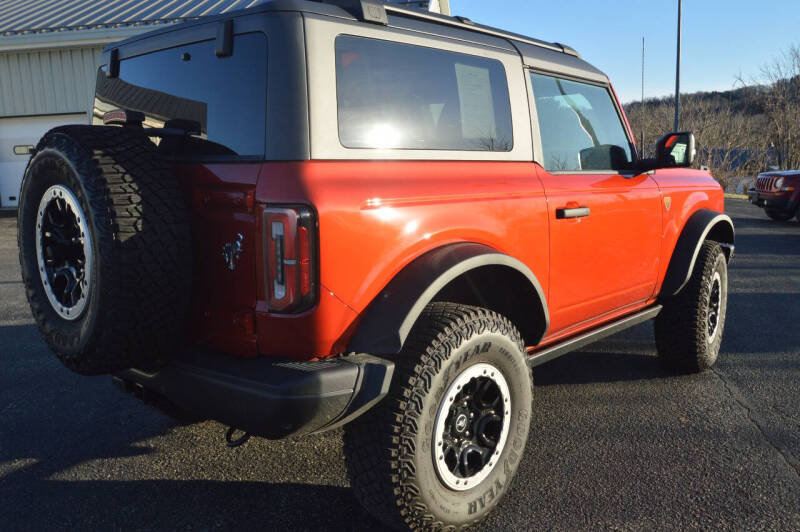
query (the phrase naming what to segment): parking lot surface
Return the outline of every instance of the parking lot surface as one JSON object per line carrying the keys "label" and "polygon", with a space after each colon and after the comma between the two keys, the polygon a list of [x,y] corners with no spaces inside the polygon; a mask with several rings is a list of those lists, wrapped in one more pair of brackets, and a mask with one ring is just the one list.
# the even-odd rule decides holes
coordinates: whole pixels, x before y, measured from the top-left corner
{"label": "parking lot surface", "polygon": [[[484,526],[488,530],[509,529],[661,529],[716,528],[790,530],[800,528],[800,222],[773,223],[758,209],[740,200],[728,200],[727,208],[737,227],[736,255],[731,266],[727,324],[719,362],[713,371],[693,376],[676,376],[662,370],[656,358],[650,322],[535,369],[534,414],[531,438],[511,492]],[[347,484],[340,431],[293,441],[254,440],[232,451],[223,445],[224,426],[211,422],[182,426],[111,387],[109,377],[81,377],[68,372],[47,349],[31,319],[20,280],[16,244],[16,219],[7,217],[0,219],[0,529],[203,529],[360,530],[380,527],[358,505]]]}

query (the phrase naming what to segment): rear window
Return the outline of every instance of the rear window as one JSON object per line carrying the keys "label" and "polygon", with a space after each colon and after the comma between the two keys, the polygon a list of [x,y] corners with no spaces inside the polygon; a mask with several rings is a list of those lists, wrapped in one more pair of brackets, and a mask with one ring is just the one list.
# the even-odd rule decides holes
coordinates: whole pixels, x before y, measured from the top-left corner
{"label": "rear window", "polygon": [[101,120],[104,113],[113,109],[139,110],[146,115],[145,127],[163,127],[178,123],[184,127],[194,124],[200,133],[186,141],[177,142],[173,139],[162,139],[158,148],[169,155],[188,156],[263,156],[265,149],[265,128],[267,85],[267,37],[261,33],[249,33],[234,37],[233,55],[220,58],[215,56],[215,41],[211,40],[163,50],[121,61],[119,78],[109,79],[101,70],[98,74],[94,113],[94,121]]}
{"label": "rear window", "polygon": [[511,111],[505,71],[500,61],[458,53],[380,40],[340,35],[336,40],[336,61],[339,139],[344,147],[351,148],[376,148],[421,150],[510,151],[513,146]]}

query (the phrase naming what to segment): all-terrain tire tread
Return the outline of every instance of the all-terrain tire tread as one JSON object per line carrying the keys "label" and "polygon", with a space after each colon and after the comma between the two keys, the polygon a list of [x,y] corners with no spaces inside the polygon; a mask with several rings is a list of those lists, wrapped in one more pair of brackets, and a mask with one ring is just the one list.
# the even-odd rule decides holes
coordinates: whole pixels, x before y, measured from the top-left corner
{"label": "all-terrain tire tread", "polygon": [[[60,153],[74,165],[85,192],[95,230],[96,249],[104,266],[99,291],[102,324],[97,327],[91,342],[80,353],[72,352],[49,323],[45,307],[50,301],[40,301],[34,290],[34,283],[40,282],[35,272],[23,272],[26,293],[34,315],[48,343],[67,367],[82,374],[102,374],[133,366],[146,361],[169,357],[180,342],[191,290],[191,232],[185,199],[176,179],[152,142],[140,132],[118,127],[71,125],[52,129],[44,136],[35,149],[31,159],[42,150],[51,149]],[[27,228],[20,227],[20,259],[22,263],[22,234]],[[53,171],[62,171],[66,169],[53,164]]]}
{"label": "all-terrain tire tread", "polygon": [[689,281],[679,293],[663,302],[663,308],[655,320],[655,337],[658,355],[664,365],[673,370],[685,373],[696,373],[710,368],[704,357],[709,346],[706,334],[707,307],[710,285],[708,281],[713,274],[717,258],[723,251],[716,241],[707,240],[702,245]]}
{"label": "all-terrain tire tread", "polygon": [[[431,304],[423,311],[409,335],[401,352],[395,360],[395,381],[400,386],[393,386],[385,399],[370,411],[345,427],[344,445],[347,467],[353,489],[358,500],[375,516],[389,526],[398,529],[456,530],[436,518],[419,499],[419,488],[415,476],[415,467],[412,459],[418,426],[416,422],[422,411],[423,399],[430,389],[433,377],[464,339],[479,331],[490,331],[508,335],[524,353],[524,344],[520,334],[508,319],[489,310],[460,304],[437,302]],[[465,529],[477,524],[481,518],[460,527]]]}

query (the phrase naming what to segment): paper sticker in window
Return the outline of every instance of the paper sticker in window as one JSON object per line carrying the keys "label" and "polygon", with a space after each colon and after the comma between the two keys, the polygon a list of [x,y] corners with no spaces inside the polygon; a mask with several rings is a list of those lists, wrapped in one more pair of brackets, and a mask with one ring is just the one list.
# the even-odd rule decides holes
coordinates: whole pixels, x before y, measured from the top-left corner
{"label": "paper sticker in window", "polygon": [[481,139],[496,139],[497,135],[489,70],[484,68],[457,63],[455,65],[460,105],[462,136],[466,139],[476,140]]}

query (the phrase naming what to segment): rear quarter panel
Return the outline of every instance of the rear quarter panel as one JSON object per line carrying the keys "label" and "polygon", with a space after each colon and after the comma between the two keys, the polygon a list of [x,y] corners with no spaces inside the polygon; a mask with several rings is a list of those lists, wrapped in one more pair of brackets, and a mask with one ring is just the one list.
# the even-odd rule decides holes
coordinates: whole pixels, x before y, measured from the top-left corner
{"label": "rear quarter panel", "polygon": [[[333,297],[350,310],[347,316],[317,316],[323,309],[314,309],[305,319],[337,322],[315,324],[315,330],[326,329],[325,339],[312,346],[315,356],[331,355],[349,339],[355,315],[360,314],[397,273],[414,259],[432,249],[454,242],[478,242],[519,259],[532,269],[546,293],[548,280],[548,230],[547,207],[543,189],[532,164],[523,162],[490,162],[360,161],[346,162],[310,161],[298,163],[268,163],[263,166],[256,193],[256,201],[266,203],[311,203],[319,215],[320,269],[321,297]],[[259,312],[258,330],[273,329],[278,317]],[[257,308],[264,310],[266,306],[261,291]],[[288,348],[300,356],[288,341],[282,349]]]}

